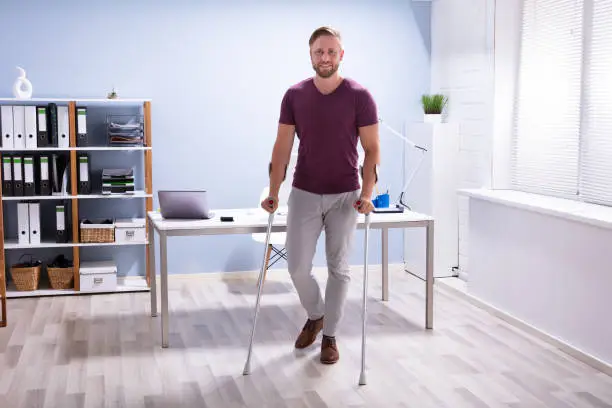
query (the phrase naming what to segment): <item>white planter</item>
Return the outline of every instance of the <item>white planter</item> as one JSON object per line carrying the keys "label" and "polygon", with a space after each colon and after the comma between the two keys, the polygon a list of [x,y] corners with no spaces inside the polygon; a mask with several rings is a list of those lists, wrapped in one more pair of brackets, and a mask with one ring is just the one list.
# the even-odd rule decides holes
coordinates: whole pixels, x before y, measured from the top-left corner
{"label": "white planter", "polygon": [[442,115],[440,114],[424,114],[424,123],[442,123]]}

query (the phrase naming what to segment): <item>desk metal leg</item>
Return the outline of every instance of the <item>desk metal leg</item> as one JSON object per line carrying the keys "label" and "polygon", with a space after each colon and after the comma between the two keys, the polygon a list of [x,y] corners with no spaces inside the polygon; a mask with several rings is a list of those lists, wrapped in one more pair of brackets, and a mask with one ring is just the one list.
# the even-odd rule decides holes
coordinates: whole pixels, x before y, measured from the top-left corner
{"label": "desk metal leg", "polygon": [[167,258],[167,238],[166,233],[160,232],[160,258],[161,296],[161,309],[162,317],[161,315],[162,327],[162,347],[167,348],[169,344],[169,339],[168,341],[169,333],[168,298],[168,281]]}
{"label": "desk metal leg", "polygon": [[388,285],[388,228],[381,228],[382,244],[382,300],[387,302],[389,298]]}
{"label": "desk metal leg", "polygon": [[428,221],[426,228],[426,319],[426,329],[433,329],[433,284],[434,242],[434,221]]}
{"label": "desk metal leg", "polygon": [[157,288],[156,273],[155,250],[155,235],[156,231],[151,221],[149,221],[149,244],[148,242],[149,250],[149,263],[150,277],[150,281],[151,309],[151,316],[156,318],[157,314]]}

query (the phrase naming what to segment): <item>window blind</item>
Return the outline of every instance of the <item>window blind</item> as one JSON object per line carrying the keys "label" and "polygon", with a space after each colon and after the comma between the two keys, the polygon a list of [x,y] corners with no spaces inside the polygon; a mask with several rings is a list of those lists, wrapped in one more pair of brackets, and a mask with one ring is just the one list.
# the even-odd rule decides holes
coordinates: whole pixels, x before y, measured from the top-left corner
{"label": "window blind", "polygon": [[585,78],[584,119],[582,137],[582,154],[580,170],[580,193],[584,200],[605,204],[612,205],[612,0],[593,0],[592,7],[592,24],[590,28],[590,37],[587,42],[589,50],[586,63]]}
{"label": "window blind", "polygon": [[578,186],[581,80],[583,41],[583,0],[524,0],[523,7],[520,60],[515,105],[513,148],[511,159],[513,189],[571,198],[576,198]]}

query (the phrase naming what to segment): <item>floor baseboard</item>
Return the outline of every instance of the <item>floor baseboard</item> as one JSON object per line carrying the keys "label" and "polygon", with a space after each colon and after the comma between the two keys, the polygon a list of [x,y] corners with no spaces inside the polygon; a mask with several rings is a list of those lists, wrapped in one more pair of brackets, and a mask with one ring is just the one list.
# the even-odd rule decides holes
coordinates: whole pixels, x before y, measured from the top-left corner
{"label": "floor baseboard", "polygon": [[567,354],[592,367],[612,377],[612,365],[563,341],[552,335],[539,329],[528,323],[505,312],[490,304],[468,293],[466,288],[467,286],[466,282],[458,278],[447,278],[435,280],[437,287],[445,289],[461,298],[503,320],[515,327],[544,341],[558,348]]}

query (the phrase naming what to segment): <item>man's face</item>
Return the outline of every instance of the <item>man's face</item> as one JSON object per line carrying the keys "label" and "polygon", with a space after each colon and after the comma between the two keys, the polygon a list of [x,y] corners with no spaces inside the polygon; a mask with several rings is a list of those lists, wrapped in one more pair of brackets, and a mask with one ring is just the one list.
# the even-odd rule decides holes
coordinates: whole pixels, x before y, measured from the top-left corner
{"label": "man's face", "polygon": [[310,49],[310,54],[313,68],[320,77],[327,78],[333,75],[338,69],[344,53],[340,43],[336,37],[325,35],[318,38],[312,45]]}

